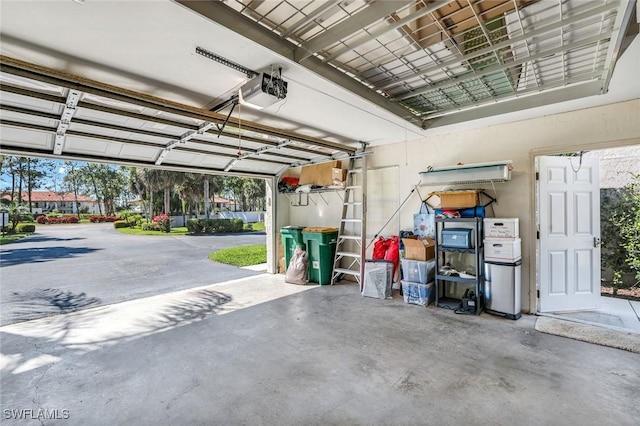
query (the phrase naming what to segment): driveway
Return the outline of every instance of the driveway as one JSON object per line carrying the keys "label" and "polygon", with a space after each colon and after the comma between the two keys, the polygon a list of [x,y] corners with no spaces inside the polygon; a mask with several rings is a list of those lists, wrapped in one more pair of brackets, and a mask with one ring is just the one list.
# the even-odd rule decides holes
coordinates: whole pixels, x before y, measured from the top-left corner
{"label": "driveway", "polygon": [[193,236],[143,236],[122,234],[115,230],[112,224],[39,225],[34,234],[17,242],[0,246],[0,324],[4,325],[69,312],[216,283],[259,274],[252,271],[210,261],[207,257],[209,253],[228,247],[264,243],[266,238],[264,232],[221,235]]}

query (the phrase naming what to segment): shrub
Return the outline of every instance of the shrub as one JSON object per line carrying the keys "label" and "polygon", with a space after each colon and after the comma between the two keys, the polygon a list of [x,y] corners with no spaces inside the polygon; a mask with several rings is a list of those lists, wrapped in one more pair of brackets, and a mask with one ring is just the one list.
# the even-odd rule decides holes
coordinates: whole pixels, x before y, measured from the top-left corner
{"label": "shrub", "polygon": [[115,229],[131,227],[131,224],[128,222],[124,220],[114,221],[113,224]]}
{"label": "shrub", "polygon": [[169,233],[171,229],[171,222],[169,217],[165,214],[162,214],[155,216],[152,221],[156,224],[158,225],[159,229],[167,233]]}
{"label": "shrub", "polygon": [[44,224],[48,223],[47,217],[43,215],[41,215],[36,218],[36,222],[39,224]]}
{"label": "shrub", "polygon": [[140,213],[129,210],[124,210],[120,212],[119,211],[119,216],[121,219],[126,221],[132,225],[139,225],[142,221],[142,216]]}
{"label": "shrub", "polygon": [[633,174],[631,183],[620,189],[601,189],[601,234],[603,243],[602,258],[602,264],[613,272],[612,284],[614,288],[614,295],[618,288],[630,288],[640,284],[640,175]]}
{"label": "shrub", "polygon": [[195,234],[206,233],[243,232],[244,222],[240,219],[191,219],[187,221],[187,230]]}
{"label": "shrub", "polygon": [[93,223],[114,222],[121,219],[120,217],[112,215],[91,215],[88,220],[92,223]]}
{"label": "shrub", "polygon": [[59,224],[79,223],[79,220],[77,216],[49,216],[45,218],[45,222],[41,222],[41,218],[39,216],[38,220],[38,223]]}
{"label": "shrub", "polygon": [[35,232],[36,226],[34,223],[21,223],[17,225],[16,230],[19,233],[31,233]]}
{"label": "shrub", "polygon": [[160,228],[158,224],[157,223],[149,222],[143,222],[141,225],[141,229],[144,231],[160,231]]}

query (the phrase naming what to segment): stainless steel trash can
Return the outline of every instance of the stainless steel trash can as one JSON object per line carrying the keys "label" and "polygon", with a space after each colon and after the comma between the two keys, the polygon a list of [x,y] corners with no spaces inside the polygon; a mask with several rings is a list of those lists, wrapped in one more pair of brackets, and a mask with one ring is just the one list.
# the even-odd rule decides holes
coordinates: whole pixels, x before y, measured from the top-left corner
{"label": "stainless steel trash can", "polygon": [[485,311],[492,314],[503,316],[509,319],[516,320],[521,317],[521,260],[511,263],[505,263],[490,261],[484,261],[484,283],[485,289],[484,293],[485,301]]}

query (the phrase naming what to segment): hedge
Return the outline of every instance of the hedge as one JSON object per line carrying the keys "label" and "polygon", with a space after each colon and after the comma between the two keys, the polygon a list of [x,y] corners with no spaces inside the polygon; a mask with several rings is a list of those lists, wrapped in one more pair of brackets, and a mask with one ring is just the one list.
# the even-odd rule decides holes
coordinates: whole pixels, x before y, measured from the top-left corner
{"label": "hedge", "polygon": [[117,220],[119,221],[114,221],[113,224],[115,229],[123,228],[127,228],[132,226],[133,225],[124,220]]}
{"label": "hedge", "polygon": [[187,221],[187,227],[188,231],[195,234],[233,232],[242,232],[244,224],[242,219],[191,219]]}
{"label": "hedge", "polygon": [[122,219],[118,216],[110,215],[91,215],[88,220],[92,223],[113,222],[117,221]]}
{"label": "hedge", "polygon": [[21,233],[31,233],[35,232],[36,226],[34,223],[19,223],[16,227],[16,232]]}
{"label": "hedge", "polygon": [[62,223],[64,224],[75,223],[79,223],[79,220],[77,216],[61,216],[63,217],[55,216],[38,216],[35,221],[40,224],[58,224]]}

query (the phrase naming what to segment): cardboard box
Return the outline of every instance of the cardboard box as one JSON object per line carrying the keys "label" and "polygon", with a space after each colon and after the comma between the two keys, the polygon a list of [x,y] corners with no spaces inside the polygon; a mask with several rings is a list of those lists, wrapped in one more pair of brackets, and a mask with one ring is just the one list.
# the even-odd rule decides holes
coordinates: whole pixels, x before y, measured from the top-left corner
{"label": "cardboard box", "polygon": [[332,181],[334,185],[338,185],[346,181],[347,170],[346,169],[336,168],[332,168]]}
{"label": "cardboard box", "polygon": [[484,218],[484,226],[485,238],[519,238],[519,218]]}
{"label": "cardboard box", "polygon": [[437,207],[444,209],[458,209],[475,207],[479,205],[479,194],[480,190],[466,190],[462,191],[442,191],[430,193],[428,199],[434,195],[440,198],[439,206],[432,206]]}
{"label": "cardboard box", "polygon": [[521,259],[521,239],[506,238],[502,239],[494,238],[484,240],[485,250],[484,260],[505,263],[511,263]]}
{"label": "cardboard box", "polygon": [[341,161],[333,161],[331,162],[303,166],[301,170],[299,184],[304,186],[308,184],[322,186],[330,186],[333,182],[333,169],[336,168],[341,169]]}
{"label": "cardboard box", "polygon": [[402,240],[404,247],[404,259],[426,261],[435,258],[435,242],[431,238],[427,237],[423,239],[411,238],[403,238]]}

